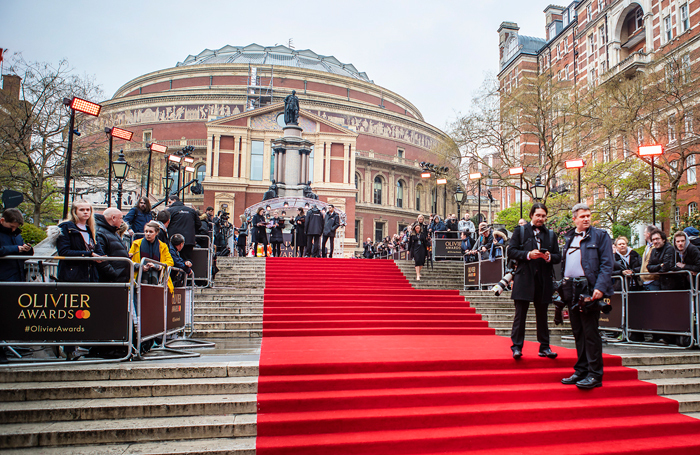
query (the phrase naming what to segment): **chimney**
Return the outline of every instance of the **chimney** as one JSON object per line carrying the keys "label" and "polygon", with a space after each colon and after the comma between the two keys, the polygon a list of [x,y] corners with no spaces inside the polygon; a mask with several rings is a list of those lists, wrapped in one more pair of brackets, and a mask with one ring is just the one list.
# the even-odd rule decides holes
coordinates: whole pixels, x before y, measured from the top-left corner
{"label": "chimney", "polygon": [[10,99],[19,100],[21,80],[20,76],[14,75],[8,75],[2,75],[3,81],[3,90],[5,93]]}

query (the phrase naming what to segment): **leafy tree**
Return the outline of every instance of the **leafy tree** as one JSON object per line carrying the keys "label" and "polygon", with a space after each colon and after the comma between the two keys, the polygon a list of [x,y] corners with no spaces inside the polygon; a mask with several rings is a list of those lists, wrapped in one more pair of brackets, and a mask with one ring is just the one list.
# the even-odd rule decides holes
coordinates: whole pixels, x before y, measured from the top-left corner
{"label": "leafy tree", "polygon": [[24,224],[21,229],[22,233],[22,237],[25,242],[30,244],[35,245],[41,241],[46,238],[47,234],[44,230],[32,224]]}
{"label": "leafy tree", "polygon": [[[506,229],[512,232],[518,225],[520,218],[520,204],[518,203],[497,213],[495,220],[496,223],[505,225]],[[523,203],[523,218],[529,221],[528,215],[533,203],[528,201]]]}

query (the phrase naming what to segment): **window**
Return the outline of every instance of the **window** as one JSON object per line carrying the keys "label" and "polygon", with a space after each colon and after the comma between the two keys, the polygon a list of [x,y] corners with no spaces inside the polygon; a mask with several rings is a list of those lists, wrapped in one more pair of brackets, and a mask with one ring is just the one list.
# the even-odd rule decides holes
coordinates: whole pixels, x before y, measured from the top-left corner
{"label": "window", "polygon": [[404,158],[405,152],[403,149],[398,149],[398,157],[400,158]]}
{"label": "window", "polygon": [[374,204],[382,204],[382,190],[383,182],[381,177],[380,176],[376,176],[374,180],[374,185],[373,200]]}
{"label": "window", "polygon": [[360,178],[358,174],[355,174],[355,188],[358,190],[355,197],[355,201],[358,202],[360,201]]}
{"label": "window", "polygon": [[606,146],[603,149],[602,154],[603,152],[603,163],[607,163],[611,161],[611,151],[610,147]]}
{"label": "window", "polygon": [[549,40],[552,40],[556,35],[556,22],[552,22],[549,27]]}
{"label": "window", "polygon": [[675,115],[671,115],[673,116],[669,116],[667,121],[668,127],[668,143],[675,142],[676,138],[676,130],[675,126],[676,122]]}
{"label": "window", "polygon": [[695,155],[691,155],[687,157],[686,163],[688,167],[687,172],[687,183],[690,184],[695,184],[697,181],[696,174],[695,159]]}
{"label": "window", "polygon": [[693,134],[693,115],[692,111],[688,111],[685,113],[684,122],[685,133],[686,137],[687,137]]}
{"label": "window", "polygon": [[360,238],[361,238],[360,234],[361,220],[355,220],[355,241],[360,247]]}
{"label": "window", "polygon": [[398,225],[398,233],[400,234],[402,233],[404,229],[408,227],[408,225],[400,223]]}
{"label": "window", "polygon": [[569,24],[570,20],[569,11],[567,8],[563,13],[563,26],[565,27]]}
{"label": "window", "polygon": [[420,211],[421,209],[421,198],[422,192],[423,190],[421,185],[417,185],[415,191],[416,202],[415,207],[416,211]]}
{"label": "window", "polygon": [[398,180],[396,184],[396,207],[401,208],[403,208],[404,192],[405,183],[401,180]]}
{"label": "window", "polygon": [[383,222],[376,222],[375,225],[375,241],[381,241],[384,237],[385,227],[385,223]]}
{"label": "window", "polygon": [[692,202],[688,204],[688,216],[692,216],[693,214],[697,212],[697,204],[696,202]]}
{"label": "window", "polygon": [[599,35],[600,47],[601,47],[605,46],[606,42],[605,29],[604,25],[601,25],[599,28]]}
{"label": "window", "polygon": [[679,225],[680,223],[680,207],[676,206],[675,210],[675,214],[674,219],[676,225]]}
{"label": "window", "polygon": [[595,47],[595,38],[593,34],[590,34],[588,37],[588,49],[589,55],[594,55]]}
{"label": "window", "polygon": [[598,11],[599,13],[604,9],[605,5],[605,0],[598,0]]}
{"label": "window", "polygon": [[641,8],[637,8],[635,18],[635,31],[641,29],[644,25],[644,14],[642,9]]}
{"label": "window", "polygon": [[672,40],[673,37],[672,34],[671,16],[667,16],[663,19],[664,29],[664,36],[663,34],[665,41],[663,42],[668,42]]}
{"label": "window", "polygon": [[690,54],[684,54],[681,58],[680,66],[681,66],[681,79],[684,84],[690,82],[691,76]]}
{"label": "window", "polygon": [[206,166],[205,164],[201,164],[196,167],[196,173],[195,173],[197,181],[201,184],[204,181],[206,172]]}
{"label": "window", "polygon": [[688,6],[689,5],[685,4],[681,6],[679,10],[680,14],[680,22],[681,34],[689,29],[689,23]]}
{"label": "window", "polygon": [[146,144],[151,143],[152,141],[152,130],[148,130],[143,132],[143,143]]}
{"label": "window", "polygon": [[586,17],[588,21],[592,20],[592,5],[590,4],[588,4],[586,8],[586,11],[587,17]]}
{"label": "window", "polygon": [[264,141],[251,141],[251,156],[250,179],[257,181],[262,181],[263,177],[263,165]]}

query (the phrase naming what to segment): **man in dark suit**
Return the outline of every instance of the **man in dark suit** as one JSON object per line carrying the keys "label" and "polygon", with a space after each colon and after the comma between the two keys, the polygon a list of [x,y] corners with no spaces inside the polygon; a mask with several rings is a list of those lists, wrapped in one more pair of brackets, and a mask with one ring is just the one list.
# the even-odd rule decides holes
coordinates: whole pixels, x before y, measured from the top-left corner
{"label": "man in dark suit", "polygon": [[508,257],[517,261],[517,267],[514,274],[514,282],[511,296],[514,301],[515,313],[511,336],[513,357],[517,360],[521,358],[525,335],[526,319],[529,302],[533,302],[536,316],[537,338],[540,344],[539,353],[540,357],[556,358],[557,354],[550,349],[547,319],[548,306],[552,302],[553,286],[553,264],[561,263],[561,256],[558,245],[556,234],[545,226],[548,214],[548,208],[542,203],[536,202],[532,207],[530,211],[531,222],[516,228],[509,244]]}
{"label": "man in dark suit", "polygon": [[[327,212],[324,219],[324,225],[322,239],[322,257],[333,257],[334,243],[336,232],[340,225],[339,215],[334,210],[334,206],[329,203]],[[330,238],[330,256],[328,256],[328,252],[326,246],[327,242]]]}
{"label": "man in dark suit", "polygon": [[175,234],[181,234],[185,240],[185,246],[180,253],[181,257],[185,260],[191,260],[195,243],[195,236],[199,231],[201,227],[201,221],[197,214],[195,209],[186,206],[180,201],[178,197],[171,194],[168,198],[168,208],[167,210],[170,214],[170,222],[167,233],[171,236]]}

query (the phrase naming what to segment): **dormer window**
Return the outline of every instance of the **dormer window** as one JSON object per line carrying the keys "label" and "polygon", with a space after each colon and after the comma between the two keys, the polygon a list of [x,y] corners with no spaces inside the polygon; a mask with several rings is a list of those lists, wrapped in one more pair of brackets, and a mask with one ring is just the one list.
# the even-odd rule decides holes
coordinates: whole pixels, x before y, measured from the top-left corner
{"label": "dormer window", "polygon": [[511,36],[506,45],[505,60],[508,60],[515,55],[518,49],[518,40],[516,35],[512,35],[514,36]]}

